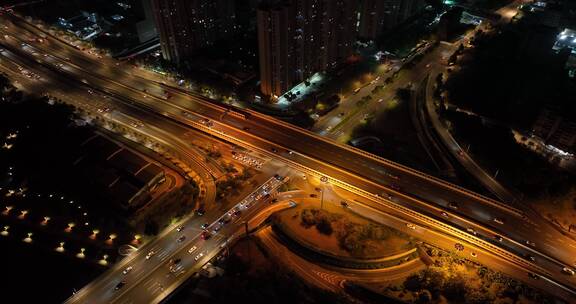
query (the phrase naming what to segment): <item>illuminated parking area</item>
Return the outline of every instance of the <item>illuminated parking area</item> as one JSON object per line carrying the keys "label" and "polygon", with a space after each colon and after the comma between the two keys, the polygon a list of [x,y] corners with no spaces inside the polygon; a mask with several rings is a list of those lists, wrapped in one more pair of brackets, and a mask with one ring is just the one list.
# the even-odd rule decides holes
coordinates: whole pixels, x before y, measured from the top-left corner
{"label": "illuminated parking area", "polygon": [[305,81],[300,83],[284,94],[278,98],[278,104],[283,105],[287,105],[291,103],[297,102],[310,93],[316,90],[318,85],[323,82],[324,76],[320,73],[315,73],[309,78]]}
{"label": "illuminated parking area", "polygon": [[558,51],[562,49],[567,48],[571,49],[572,53],[572,54],[576,54],[576,31],[571,29],[565,28],[562,32],[558,34],[557,39],[553,47],[554,51]]}

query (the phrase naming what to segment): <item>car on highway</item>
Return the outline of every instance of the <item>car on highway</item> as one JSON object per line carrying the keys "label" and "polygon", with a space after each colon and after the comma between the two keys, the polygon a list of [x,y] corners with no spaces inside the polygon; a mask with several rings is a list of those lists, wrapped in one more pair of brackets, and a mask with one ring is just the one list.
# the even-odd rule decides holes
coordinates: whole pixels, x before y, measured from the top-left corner
{"label": "car on highway", "polygon": [[122,281],[120,282],[115,286],[114,290],[118,290],[122,288],[122,287],[126,285],[126,281]]}
{"label": "car on highway", "polygon": [[153,251],[150,251],[146,256],[147,261],[149,259],[154,255],[155,255],[155,251],[151,250]]}
{"label": "car on highway", "polygon": [[211,234],[207,231],[203,231],[201,234],[201,239],[206,240],[210,238],[211,236]]}
{"label": "car on highway", "polygon": [[443,210],[440,214],[444,217],[447,218],[450,216],[445,212]]}
{"label": "car on highway", "polygon": [[125,275],[129,273],[131,270],[132,272],[133,267],[132,266],[128,266],[125,270],[124,268],[123,274]]}
{"label": "car on highway", "polygon": [[171,273],[174,273],[183,267],[179,266],[181,265],[173,265],[169,267],[169,271],[170,271],[167,275],[167,277],[171,275]]}
{"label": "car on highway", "polygon": [[500,242],[504,241],[503,240],[502,236],[498,235],[496,235],[495,234],[494,239]]}
{"label": "car on highway", "polygon": [[414,230],[416,229],[416,226],[414,224],[410,223],[406,223],[406,227],[407,227]]}
{"label": "car on highway", "polygon": [[221,225],[225,225],[230,222],[230,217],[227,215],[224,216],[218,220],[218,223]]}
{"label": "car on highway", "polygon": [[188,251],[188,253],[190,253],[194,252],[197,248],[197,246],[192,246]]}
{"label": "car on highway", "polygon": [[573,270],[567,267],[563,267],[562,271],[566,274],[573,276],[576,274],[576,272]]}
{"label": "car on highway", "polygon": [[493,221],[501,225],[505,224],[504,223],[504,220],[500,218],[495,217],[494,219],[493,217]]}
{"label": "car on highway", "polygon": [[205,211],[204,209],[200,208],[196,210],[195,209],[195,214],[199,216],[200,216],[204,215]]}
{"label": "car on highway", "polygon": [[178,264],[182,261],[181,260],[180,258],[173,258],[169,260],[168,265],[171,266],[177,264]]}
{"label": "car on highway", "polygon": [[449,202],[448,205],[449,208],[456,210],[458,209],[458,204],[455,202]]}
{"label": "car on highway", "polygon": [[527,240],[526,239],[525,243],[530,246],[532,247],[536,247],[536,244],[534,242]]}
{"label": "car on highway", "polygon": [[353,94],[357,94],[361,89],[362,88],[358,88],[354,90]]}
{"label": "car on highway", "polygon": [[528,277],[535,280],[539,279],[539,276],[533,273],[529,272],[528,275]]}
{"label": "car on highway", "polygon": [[[242,213],[241,212],[239,209],[236,209],[232,210],[232,215],[237,217],[238,216]],[[248,205],[247,206],[248,208]]]}
{"label": "car on highway", "polygon": [[222,225],[216,225],[213,230],[214,234],[215,233],[219,232],[220,229],[221,231]]}
{"label": "car on highway", "polygon": [[181,236],[177,239],[177,242],[183,242],[186,238],[187,237],[183,235]]}
{"label": "car on highway", "polygon": [[209,223],[205,223],[201,225],[202,230],[203,229],[207,229],[209,227]]}
{"label": "car on highway", "polygon": [[526,255],[525,257],[529,260],[533,262],[537,261],[536,260],[534,256],[530,255]]}
{"label": "car on highway", "polygon": [[197,261],[204,256],[204,252],[200,253],[193,259],[196,261]]}
{"label": "car on highway", "polygon": [[179,232],[183,230],[184,228],[184,226],[179,226],[176,230]]}
{"label": "car on highway", "polygon": [[468,232],[474,235],[477,235],[477,232],[472,228],[467,228],[467,232]]}

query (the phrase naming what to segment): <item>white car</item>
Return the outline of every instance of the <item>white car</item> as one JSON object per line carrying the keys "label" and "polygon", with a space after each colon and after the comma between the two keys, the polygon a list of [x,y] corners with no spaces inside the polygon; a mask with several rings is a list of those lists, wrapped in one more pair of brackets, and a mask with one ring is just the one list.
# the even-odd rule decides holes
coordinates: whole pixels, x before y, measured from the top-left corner
{"label": "white car", "polygon": [[146,256],[146,258],[147,260],[151,258],[155,253],[155,251],[150,251]]}
{"label": "white car", "polygon": [[188,253],[190,253],[194,252],[197,248],[197,246],[195,246],[191,247],[188,251]]}
{"label": "white car", "polygon": [[563,272],[572,276],[574,276],[576,274],[575,271],[567,267],[564,267],[562,270]]}
{"label": "white car", "polygon": [[504,223],[504,221],[500,218],[494,218],[493,221],[501,225],[505,224]]}
{"label": "white car", "polygon": [[197,255],[194,260],[197,261],[204,256],[204,253],[201,253]]}
{"label": "white car", "polygon": [[128,274],[131,270],[132,272],[133,267],[131,266],[130,266],[126,268],[123,272],[124,275]]}
{"label": "white car", "polygon": [[410,223],[406,223],[406,227],[407,227],[414,230],[416,229],[416,226],[415,225]]}

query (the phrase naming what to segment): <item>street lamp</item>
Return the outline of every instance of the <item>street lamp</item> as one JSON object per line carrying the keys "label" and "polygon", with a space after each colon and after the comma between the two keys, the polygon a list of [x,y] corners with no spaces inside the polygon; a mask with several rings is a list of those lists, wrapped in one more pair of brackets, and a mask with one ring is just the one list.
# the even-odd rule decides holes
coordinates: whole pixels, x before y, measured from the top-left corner
{"label": "street lamp", "polygon": [[99,264],[104,266],[108,265],[108,260],[107,262],[108,255],[106,254],[104,254],[101,260],[99,260],[98,264],[99,262]]}
{"label": "street lamp", "polygon": [[27,210],[26,210],[19,211],[22,213],[17,217],[20,219],[24,219],[26,215],[27,215],[29,211]]}
{"label": "street lamp", "polygon": [[4,211],[1,213],[4,215],[8,215],[13,208],[13,206],[6,206]]}
{"label": "street lamp", "polygon": [[93,231],[92,229],[92,235],[90,235],[90,239],[96,239],[97,233],[98,235],[100,231],[98,229],[94,229]]}
{"label": "street lamp", "polygon": [[141,235],[137,234],[133,236],[135,237],[134,238],[132,243],[135,244],[140,244]]}
{"label": "street lamp", "polygon": [[47,216],[45,216],[43,222],[42,220],[41,225],[45,226],[51,218]]}
{"label": "street lamp", "polygon": [[320,192],[321,196],[321,209],[323,209],[323,202],[324,190],[320,188],[319,188],[314,189],[318,192]]}
{"label": "street lamp", "polygon": [[28,234],[27,232],[27,237],[22,240],[27,243],[31,243],[32,242],[32,238],[30,237],[34,234],[30,232]]}
{"label": "street lamp", "polygon": [[112,244],[114,239],[118,237],[117,236],[116,234],[110,234],[108,240],[106,241],[108,244]]}
{"label": "street lamp", "polygon": [[0,235],[5,236],[7,236],[9,234],[8,229],[11,227],[9,226],[4,226],[2,232],[1,230]]}
{"label": "street lamp", "polygon": [[64,252],[64,246],[65,242],[60,242],[58,247],[55,250],[58,252]]}
{"label": "street lamp", "polygon": [[65,232],[70,233],[72,229],[76,224],[73,222],[71,222],[67,224],[67,228],[65,228]]}
{"label": "street lamp", "polygon": [[82,259],[85,258],[85,248],[81,248],[79,253],[75,256]]}

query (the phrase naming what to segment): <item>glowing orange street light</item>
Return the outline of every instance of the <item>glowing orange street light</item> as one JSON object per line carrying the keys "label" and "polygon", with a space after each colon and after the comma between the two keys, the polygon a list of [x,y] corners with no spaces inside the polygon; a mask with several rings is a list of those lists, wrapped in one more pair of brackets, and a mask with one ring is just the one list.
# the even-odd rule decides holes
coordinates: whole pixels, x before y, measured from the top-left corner
{"label": "glowing orange street light", "polygon": [[24,219],[25,217],[29,212],[28,210],[22,210],[21,212],[20,210],[20,215],[17,217],[20,219]]}
{"label": "glowing orange street light", "polygon": [[13,206],[6,206],[4,211],[1,213],[4,215],[8,215],[13,208]]}
{"label": "glowing orange street light", "polygon": [[110,234],[108,240],[107,239],[106,243],[111,244],[112,244],[114,239],[118,237],[117,236],[116,234]]}
{"label": "glowing orange street light", "polygon": [[69,233],[73,230],[72,229],[76,224],[73,222],[71,222],[67,224],[67,228],[65,228],[65,232]]}
{"label": "glowing orange street light", "polygon": [[43,222],[42,220],[41,225],[45,226],[51,218],[47,216],[45,216]]}
{"label": "glowing orange street light", "polygon": [[141,241],[141,235],[137,234],[135,235],[134,236],[134,240],[131,242],[135,244],[139,244],[141,243],[140,239]]}
{"label": "glowing orange street light", "polygon": [[97,233],[98,235],[100,231],[98,229],[94,229],[93,231],[92,229],[92,235],[90,235],[90,239],[96,239],[97,235]]}

